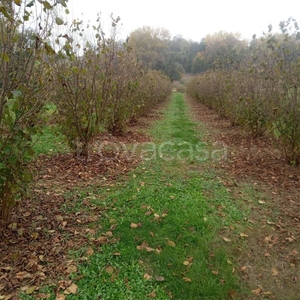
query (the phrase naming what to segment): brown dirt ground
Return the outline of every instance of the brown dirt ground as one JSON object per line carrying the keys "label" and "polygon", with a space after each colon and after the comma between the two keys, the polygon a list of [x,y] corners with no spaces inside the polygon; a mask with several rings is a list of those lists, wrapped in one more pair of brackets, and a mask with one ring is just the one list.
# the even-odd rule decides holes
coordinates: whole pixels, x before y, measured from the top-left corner
{"label": "brown dirt ground", "polygon": [[[194,118],[204,124],[207,133],[205,140],[211,143],[221,141],[227,145],[228,156],[226,161],[212,163],[221,181],[242,205],[250,211],[246,242],[234,245],[233,253],[239,264],[238,272],[246,286],[252,290],[253,297],[244,299],[286,299],[293,300],[300,299],[300,188],[300,168],[292,166],[287,164],[280,152],[271,139],[266,137],[252,138],[239,127],[232,127],[229,121],[220,117],[213,111],[187,96],[186,98]],[[253,199],[246,199],[242,188],[246,186],[251,186],[254,190]]]}

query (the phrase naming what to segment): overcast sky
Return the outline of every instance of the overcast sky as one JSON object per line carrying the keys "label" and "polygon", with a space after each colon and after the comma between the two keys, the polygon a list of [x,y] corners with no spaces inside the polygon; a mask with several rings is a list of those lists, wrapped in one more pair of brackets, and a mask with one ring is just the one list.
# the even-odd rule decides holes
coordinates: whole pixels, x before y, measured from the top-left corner
{"label": "overcast sky", "polygon": [[110,25],[109,16],[112,12],[116,17],[120,16],[122,24],[120,38],[124,38],[132,31],[145,25],[153,27],[162,27],[168,29],[173,36],[180,34],[187,39],[191,39],[198,42],[208,34],[212,34],[221,30],[229,32],[240,32],[244,38],[251,39],[253,33],[260,37],[263,31],[267,31],[269,23],[273,25],[274,31],[277,31],[279,22],[283,20],[287,20],[291,16],[297,20],[300,27],[300,0],[208,0],[204,1],[190,0],[175,1],[157,0],[68,0],[71,17],[94,21],[96,18],[97,12],[101,12],[103,22]]}

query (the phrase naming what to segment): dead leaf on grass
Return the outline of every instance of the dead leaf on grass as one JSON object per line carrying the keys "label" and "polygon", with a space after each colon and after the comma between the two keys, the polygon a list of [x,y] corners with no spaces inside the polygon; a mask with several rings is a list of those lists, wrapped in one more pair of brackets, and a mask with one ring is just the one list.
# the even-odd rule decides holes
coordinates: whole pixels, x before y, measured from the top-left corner
{"label": "dead leaf on grass", "polygon": [[144,274],[144,279],[148,281],[149,280],[153,277],[147,273]]}
{"label": "dead leaf on grass", "polygon": [[76,284],[72,283],[64,292],[65,295],[74,294],[78,293],[77,292],[78,286]]}
{"label": "dead leaf on grass", "polygon": [[150,293],[147,295],[149,298],[155,298],[156,297],[156,293],[154,291]]}
{"label": "dead leaf on grass", "polygon": [[90,247],[89,247],[86,252],[87,256],[90,256],[94,254],[94,250]]}
{"label": "dead leaf on grass", "polygon": [[244,233],[240,233],[240,236],[243,237],[248,238],[249,236],[248,235]]}
{"label": "dead leaf on grass", "polygon": [[191,283],[192,281],[190,278],[184,277],[183,276],[183,281]]}
{"label": "dead leaf on grass", "polygon": [[35,295],[36,299],[48,299],[52,296],[50,294],[40,293]]}
{"label": "dead leaf on grass", "polygon": [[247,271],[247,267],[246,266],[242,266],[240,269],[241,272],[246,272]]}
{"label": "dead leaf on grass", "polygon": [[36,286],[31,286],[27,288],[25,292],[27,295],[31,295],[37,288]]}
{"label": "dead leaf on grass", "polygon": [[107,244],[108,242],[108,238],[106,237],[100,236],[102,237],[99,237],[95,240],[94,241],[95,244],[101,244],[99,245],[103,244]]}
{"label": "dead leaf on grass", "polygon": [[167,243],[167,245],[172,247],[176,247],[176,245],[174,241],[170,240],[168,240]]}
{"label": "dead leaf on grass", "polygon": [[278,276],[279,274],[279,272],[277,268],[273,267],[271,270],[272,275],[274,276]]}
{"label": "dead leaf on grass", "polygon": [[295,249],[294,249],[288,254],[291,256],[296,256],[300,253]]}
{"label": "dead leaf on grass", "polygon": [[155,213],[154,216],[155,220],[156,220],[160,219],[160,215]]}
{"label": "dead leaf on grass", "polygon": [[105,271],[110,274],[112,274],[114,272],[114,268],[111,266],[107,266],[109,267],[106,267]]}
{"label": "dead leaf on grass", "polygon": [[148,243],[145,241],[139,246],[137,246],[137,249],[140,250],[146,250],[148,252],[153,252],[156,250],[153,248],[149,247]]}
{"label": "dead leaf on grass", "polygon": [[158,276],[154,278],[156,279],[155,280],[159,282],[161,282],[165,281],[165,278],[162,276]]}
{"label": "dead leaf on grass", "polygon": [[77,267],[74,265],[70,265],[69,267],[68,265],[67,271],[69,274],[74,273],[78,272],[77,271]]}
{"label": "dead leaf on grass", "polygon": [[130,226],[132,229],[136,229],[137,228],[142,227],[142,223],[131,223]]}
{"label": "dead leaf on grass", "polygon": [[226,242],[231,242],[231,239],[224,237],[223,236],[223,240]]}
{"label": "dead leaf on grass", "polygon": [[256,289],[251,291],[252,293],[258,296],[260,295],[263,290],[260,286],[259,288]]}
{"label": "dead leaf on grass", "polygon": [[235,290],[231,290],[228,292],[228,296],[231,298],[235,298],[237,293]]}

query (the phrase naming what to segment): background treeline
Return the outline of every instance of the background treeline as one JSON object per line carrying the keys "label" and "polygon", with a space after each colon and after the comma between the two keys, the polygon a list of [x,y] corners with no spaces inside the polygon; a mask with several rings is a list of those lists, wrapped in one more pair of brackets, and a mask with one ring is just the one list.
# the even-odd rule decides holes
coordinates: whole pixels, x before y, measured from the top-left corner
{"label": "background treeline", "polygon": [[272,28],[270,24],[268,32],[259,38],[254,37],[250,43],[240,40],[236,35],[220,33],[210,37],[206,43],[206,48],[211,50],[198,53],[197,58],[199,65],[203,66],[202,72],[190,81],[187,88],[189,94],[206,105],[218,111],[220,115],[227,117],[231,120],[232,125],[241,125],[254,136],[265,135],[271,136],[276,144],[280,146],[288,162],[296,165],[300,163],[300,34],[298,24],[291,18],[280,23],[280,33],[272,33]]}
{"label": "background treeline", "polygon": [[143,63],[139,61],[133,49],[128,44],[118,40],[116,35],[120,18],[111,18],[111,31],[109,35],[105,33],[98,18],[95,25],[85,24],[79,20],[66,21],[68,13],[67,3],[63,0],[43,1],[35,1],[3,0],[0,5],[0,221],[6,221],[12,207],[25,196],[28,185],[32,179],[30,163],[35,159],[34,144],[44,130],[51,128],[54,133],[59,132],[64,135],[71,151],[78,157],[88,159],[92,142],[103,132],[108,131],[114,134],[123,134],[129,121],[145,114],[159,102],[164,100],[171,94],[171,79],[154,68],[144,68]]}

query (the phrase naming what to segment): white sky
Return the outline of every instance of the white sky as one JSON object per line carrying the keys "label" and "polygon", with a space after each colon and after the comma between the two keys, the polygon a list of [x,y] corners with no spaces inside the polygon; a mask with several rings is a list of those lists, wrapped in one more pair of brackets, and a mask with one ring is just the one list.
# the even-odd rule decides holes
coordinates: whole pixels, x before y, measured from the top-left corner
{"label": "white sky", "polygon": [[253,33],[260,37],[263,31],[267,31],[269,23],[273,25],[273,31],[277,31],[279,22],[283,20],[287,20],[291,16],[297,20],[300,27],[300,0],[205,0],[203,1],[191,0],[172,1],[156,0],[69,0],[68,5],[72,17],[86,20],[94,21],[98,12],[101,12],[103,22],[110,25],[109,16],[112,12],[115,17],[120,16],[122,25],[120,37],[125,38],[132,31],[145,25],[153,27],[162,27],[168,29],[173,37],[179,33],[185,38],[200,42],[207,34],[211,34],[221,30],[229,32],[240,32],[244,38],[251,39]]}

